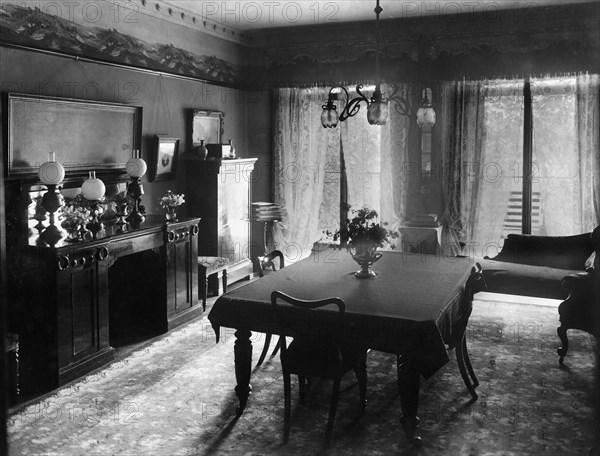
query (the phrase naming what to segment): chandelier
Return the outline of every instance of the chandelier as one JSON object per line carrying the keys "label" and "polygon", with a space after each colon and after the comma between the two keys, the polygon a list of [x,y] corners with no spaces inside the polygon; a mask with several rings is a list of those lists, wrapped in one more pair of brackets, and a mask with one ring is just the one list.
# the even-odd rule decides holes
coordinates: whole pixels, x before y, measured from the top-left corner
{"label": "chandelier", "polygon": [[[335,128],[339,121],[343,121],[359,112],[361,103],[365,102],[367,106],[367,119],[370,125],[385,125],[389,115],[389,101],[394,102],[396,111],[400,114],[415,119],[420,127],[431,126],[435,124],[436,117],[431,98],[431,89],[424,89],[421,105],[416,114],[408,100],[396,94],[399,88],[394,87],[392,93],[386,97],[382,95],[380,84],[380,55],[379,51],[380,39],[379,15],[383,10],[379,5],[380,0],[376,0],[376,6],[374,10],[376,17],[376,80],[375,89],[370,99],[362,92],[363,84],[357,84],[356,89],[358,96],[350,100],[349,92],[343,86],[335,86],[330,89],[327,102],[323,107],[321,118],[322,125],[326,128]],[[339,116],[335,102],[339,99],[339,95],[345,96],[345,104]]]}

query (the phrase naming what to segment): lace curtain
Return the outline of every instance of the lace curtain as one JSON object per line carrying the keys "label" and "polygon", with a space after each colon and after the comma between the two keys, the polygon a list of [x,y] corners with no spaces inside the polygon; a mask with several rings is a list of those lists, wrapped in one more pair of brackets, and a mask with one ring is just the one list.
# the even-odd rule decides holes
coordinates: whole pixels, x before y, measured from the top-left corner
{"label": "lace curtain", "polygon": [[577,115],[576,119],[577,143],[580,161],[579,172],[581,179],[581,200],[583,205],[581,214],[582,218],[581,222],[583,231],[591,231],[600,224],[600,89],[600,75],[586,75],[577,76],[576,83]]}
{"label": "lace curtain", "polygon": [[285,224],[275,224],[272,232],[275,245],[291,263],[308,255],[314,242],[321,236],[318,226],[319,209],[323,198],[324,170],[327,156],[339,149],[339,134],[336,130],[322,128],[320,121],[323,100],[328,95],[324,89],[314,88],[299,89],[281,88],[273,92],[274,103],[273,132],[274,202],[282,206],[287,214]]}
{"label": "lace curtain", "polygon": [[[444,213],[443,249],[446,255],[460,252],[459,241],[466,244],[467,254],[492,256],[501,248],[504,237],[510,232],[520,232],[522,186],[523,180],[523,80],[506,81],[463,81],[444,84],[442,138]],[[583,75],[576,78],[554,79],[535,79],[531,80],[534,146],[532,183],[534,198],[532,224],[532,234],[553,235],[567,235],[590,231],[598,224],[600,211],[598,107],[598,76]]]}
{"label": "lace curtain", "polygon": [[[408,154],[408,135],[411,121],[408,117],[401,115],[394,109],[394,105],[390,104],[389,118],[385,126],[372,126],[367,122],[365,113],[361,113],[339,124],[348,182],[348,202],[352,209],[357,209],[366,205],[378,211],[382,221],[389,223],[389,228],[396,229],[403,224],[406,214],[409,169]],[[409,98],[409,86],[400,86],[398,92],[399,96]],[[388,89],[384,84],[381,88],[385,94]]]}
{"label": "lace curtain", "polygon": [[[408,176],[408,134],[410,120],[391,108],[388,123],[382,127],[368,125],[364,105],[359,114],[340,123],[336,129],[324,129],[320,122],[321,111],[328,94],[328,88],[282,88],[274,91],[274,161],[274,201],[284,207],[287,213],[287,222],[274,227],[273,234],[275,245],[293,262],[308,255],[313,244],[322,237],[324,228],[335,231],[339,226],[340,154],[342,150],[346,166],[348,203],[354,210],[367,205],[379,211],[381,220],[388,222],[391,228],[396,228],[403,223],[406,211]],[[408,88],[404,87],[398,91],[403,96],[408,95]]]}

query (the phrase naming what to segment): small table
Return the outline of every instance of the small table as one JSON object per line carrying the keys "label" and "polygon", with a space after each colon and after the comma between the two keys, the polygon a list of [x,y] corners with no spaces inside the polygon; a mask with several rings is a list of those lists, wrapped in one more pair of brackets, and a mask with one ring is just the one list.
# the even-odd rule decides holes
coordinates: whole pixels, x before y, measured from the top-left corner
{"label": "small table", "polygon": [[399,382],[405,430],[411,439],[418,424],[417,412],[420,375],[429,378],[449,360],[445,344],[451,345],[462,338],[470,310],[470,297],[464,291],[474,263],[467,258],[442,258],[432,255],[419,255],[394,251],[386,252],[372,268],[378,275],[369,279],[357,279],[353,273],[359,268],[346,251],[327,249],[238,289],[227,293],[217,300],[208,317],[216,332],[218,341],[220,326],[236,328],[235,355],[236,392],[239,399],[238,415],[243,412],[251,391],[250,383],[252,350],[251,331],[279,334],[279,328],[272,312],[270,297],[271,291],[278,290],[303,300],[309,300],[336,296],[342,298],[346,305],[346,325],[344,337],[372,349],[403,356]]}

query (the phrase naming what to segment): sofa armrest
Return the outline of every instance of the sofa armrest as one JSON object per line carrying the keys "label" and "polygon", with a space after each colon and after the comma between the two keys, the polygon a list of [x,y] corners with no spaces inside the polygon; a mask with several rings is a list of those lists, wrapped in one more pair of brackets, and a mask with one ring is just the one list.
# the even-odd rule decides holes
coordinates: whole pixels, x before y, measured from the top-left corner
{"label": "sofa armrest", "polygon": [[577,289],[588,286],[592,284],[591,270],[580,273],[570,274],[564,277],[561,282],[564,287],[569,290]]}

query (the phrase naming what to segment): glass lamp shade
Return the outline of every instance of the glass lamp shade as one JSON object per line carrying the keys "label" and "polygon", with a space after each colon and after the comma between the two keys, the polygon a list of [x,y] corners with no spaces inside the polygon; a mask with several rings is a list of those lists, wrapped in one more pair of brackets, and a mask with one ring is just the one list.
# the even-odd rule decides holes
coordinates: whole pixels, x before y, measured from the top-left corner
{"label": "glass lamp shade", "polygon": [[55,161],[55,155],[52,151],[50,154],[49,152],[49,157],[48,161],[44,163],[39,167],[38,171],[38,175],[41,182],[46,185],[56,185],[60,184],[63,180],[65,176],[65,171],[63,166],[59,163]]}
{"label": "glass lamp shade", "polygon": [[387,121],[389,113],[388,101],[378,100],[373,100],[369,105],[367,109],[367,119],[370,125],[385,125]]}
{"label": "glass lamp shade", "polygon": [[335,105],[331,104],[332,105],[326,105],[323,109],[321,116],[321,122],[323,127],[328,128],[333,128],[337,126],[339,118]]}
{"label": "glass lamp shade", "polygon": [[104,195],[106,190],[105,185],[101,179],[96,178],[95,171],[91,171],[89,174],[89,178],[84,181],[82,185],[81,190],[83,195],[87,200],[94,201],[100,200]]}
{"label": "glass lamp shade", "polygon": [[146,173],[147,169],[147,164],[143,159],[138,157],[139,158],[132,158],[127,162],[126,166],[126,170],[127,174],[131,177],[137,178],[141,178]]}
{"label": "glass lamp shade", "polygon": [[422,128],[425,126],[433,126],[436,121],[436,114],[434,109],[430,106],[423,106],[418,109],[417,114],[417,124]]}

